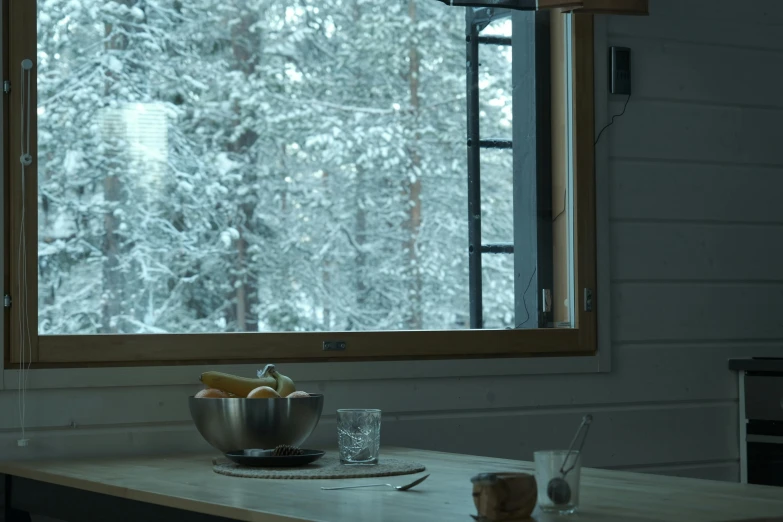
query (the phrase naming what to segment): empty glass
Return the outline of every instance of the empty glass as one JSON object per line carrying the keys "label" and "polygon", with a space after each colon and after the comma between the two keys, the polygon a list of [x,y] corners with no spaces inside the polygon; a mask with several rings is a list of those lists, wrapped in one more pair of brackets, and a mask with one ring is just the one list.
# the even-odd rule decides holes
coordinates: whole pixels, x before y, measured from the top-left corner
{"label": "empty glass", "polygon": [[373,465],[378,463],[380,443],[381,410],[375,409],[338,409],[337,414],[337,420],[339,455],[341,464],[356,465]]}
{"label": "empty glass", "polygon": [[581,453],[575,450],[570,452],[566,450],[552,450],[534,452],[535,473],[538,490],[538,504],[542,511],[564,514],[570,514],[575,512],[579,503],[579,498],[581,463]]}

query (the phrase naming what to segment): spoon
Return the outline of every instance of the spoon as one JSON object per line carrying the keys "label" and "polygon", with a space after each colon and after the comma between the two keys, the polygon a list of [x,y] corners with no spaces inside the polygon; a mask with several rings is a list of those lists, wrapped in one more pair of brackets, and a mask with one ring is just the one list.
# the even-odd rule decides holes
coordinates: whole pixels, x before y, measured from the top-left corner
{"label": "spoon", "polygon": [[[573,470],[575,466],[586,440],[588,431],[592,420],[592,415],[585,415],[569,447],[568,451],[559,471],[561,475],[553,478],[548,482],[547,489],[547,496],[556,505],[562,505],[567,504],[570,500],[572,495],[571,488],[565,478],[568,473]],[[583,430],[585,431],[581,441],[572,463],[570,467],[566,467],[576,442]]]}
{"label": "spoon", "polygon": [[414,487],[422,482],[429,477],[429,474],[419,478],[408,484],[400,486],[396,486],[391,484],[374,484],[356,485],[350,486],[328,487],[321,487],[322,490],[333,490],[348,489],[370,487],[375,487],[384,486],[393,488],[398,491],[406,491]]}

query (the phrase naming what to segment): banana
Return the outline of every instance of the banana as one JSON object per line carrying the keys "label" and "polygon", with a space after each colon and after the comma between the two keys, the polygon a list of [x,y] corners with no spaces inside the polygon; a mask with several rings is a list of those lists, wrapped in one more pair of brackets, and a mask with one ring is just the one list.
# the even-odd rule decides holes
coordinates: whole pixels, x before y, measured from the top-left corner
{"label": "banana", "polygon": [[268,386],[276,390],[278,382],[274,376],[270,375],[263,376],[259,375],[257,379],[242,377],[220,372],[210,371],[201,374],[200,379],[203,384],[210,388],[215,388],[242,398],[247,397],[249,392],[261,386]]}
{"label": "banana", "polygon": [[286,397],[297,390],[292,379],[278,372],[273,364],[267,364],[266,367],[258,372],[259,379],[271,377],[275,379],[276,385],[272,386],[281,397]]}
{"label": "banana", "polygon": [[294,383],[292,379],[282,374],[276,372],[278,386],[276,390],[280,395],[282,397],[287,397],[292,393],[296,392],[296,388]]}

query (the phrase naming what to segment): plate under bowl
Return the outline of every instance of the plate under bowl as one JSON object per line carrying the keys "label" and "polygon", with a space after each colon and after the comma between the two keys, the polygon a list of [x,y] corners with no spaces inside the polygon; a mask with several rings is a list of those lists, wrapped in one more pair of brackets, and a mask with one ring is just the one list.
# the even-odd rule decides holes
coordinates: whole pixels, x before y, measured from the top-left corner
{"label": "plate under bowl", "polygon": [[273,450],[262,450],[251,449],[247,450],[226,453],[227,458],[240,465],[258,467],[293,467],[306,465],[317,460],[323,456],[326,452],[319,450],[302,450],[303,455],[273,456]]}

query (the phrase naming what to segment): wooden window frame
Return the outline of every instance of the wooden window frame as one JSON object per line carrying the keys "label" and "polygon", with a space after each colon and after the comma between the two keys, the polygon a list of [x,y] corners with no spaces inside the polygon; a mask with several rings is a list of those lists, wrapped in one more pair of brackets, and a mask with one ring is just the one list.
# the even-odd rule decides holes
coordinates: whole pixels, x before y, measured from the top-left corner
{"label": "wooden window frame", "polygon": [[[563,120],[568,116],[564,98],[566,73],[565,16],[572,16],[571,39],[572,118],[574,267],[575,309],[575,328],[427,331],[384,331],[285,333],[256,333],[51,335],[37,336],[37,161],[27,168],[26,184],[27,300],[12,277],[17,271],[18,239],[22,196],[20,163],[12,152],[20,150],[20,135],[4,131],[6,151],[4,162],[5,178],[4,285],[15,299],[10,309],[5,309],[5,368],[18,366],[22,312],[30,319],[29,351],[26,359],[33,368],[228,363],[431,359],[595,355],[597,351],[597,310],[586,311],[582,302],[583,290],[590,289],[596,296],[596,227],[594,149],[594,50],[593,17],[589,14],[562,14],[552,10],[552,154],[553,184],[565,183],[568,149],[564,121],[555,121],[556,114]],[[11,0],[2,4],[8,9],[3,20],[15,20],[3,30],[4,78],[19,79],[22,59],[36,56],[36,2],[32,0]],[[3,98],[6,130],[20,128],[21,87]],[[566,256],[567,245],[562,232],[567,227],[555,223],[554,240],[555,258]],[[327,340],[340,340],[347,344],[346,351],[324,351],[321,344]],[[31,156],[37,158],[37,122],[34,116],[31,120]],[[569,262],[561,262],[554,267],[562,280]],[[37,107],[36,89],[31,89],[30,107]],[[31,82],[36,82],[36,70],[33,66]],[[559,218],[564,223],[570,212]]]}

